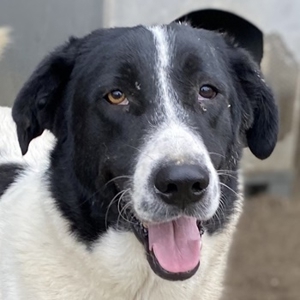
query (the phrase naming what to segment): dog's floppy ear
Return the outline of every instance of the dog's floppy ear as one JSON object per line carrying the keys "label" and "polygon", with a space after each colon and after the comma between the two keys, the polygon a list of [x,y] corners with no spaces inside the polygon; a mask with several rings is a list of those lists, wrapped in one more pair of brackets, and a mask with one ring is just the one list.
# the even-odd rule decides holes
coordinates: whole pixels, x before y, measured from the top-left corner
{"label": "dog's floppy ear", "polygon": [[265,159],[270,156],[274,149],[277,141],[278,131],[278,109],[272,92],[265,82],[257,64],[253,60],[247,52],[238,48],[230,50],[231,54],[230,59],[236,79],[241,89],[238,93],[239,100],[241,104],[244,128],[242,128],[246,136],[246,141],[251,152],[259,159]]}
{"label": "dog's floppy ear", "polygon": [[78,44],[78,40],[72,37],[66,44],[58,48],[44,59],[38,66],[34,72],[18,94],[12,110],[13,118],[17,126],[17,133],[20,146],[23,156],[27,151],[31,140],[42,134],[45,129],[53,130],[56,115],[61,103],[61,99],[75,62]]}

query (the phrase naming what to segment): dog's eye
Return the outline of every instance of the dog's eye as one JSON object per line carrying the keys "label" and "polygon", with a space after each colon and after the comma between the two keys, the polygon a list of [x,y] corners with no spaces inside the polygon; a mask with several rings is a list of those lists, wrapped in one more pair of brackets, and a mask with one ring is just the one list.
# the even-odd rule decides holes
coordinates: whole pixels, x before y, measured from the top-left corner
{"label": "dog's eye", "polygon": [[110,92],[105,96],[106,100],[112,104],[117,105],[128,105],[129,103],[129,102],[125,95],[122,91],[118,90],[114,90]]}
{"label": "dog's eye", "polygon": [[213,87],[209,85],[204,85],[200,88],[198,100],[204,100],[211,99],[215,98],[217,94],[217,90]]}

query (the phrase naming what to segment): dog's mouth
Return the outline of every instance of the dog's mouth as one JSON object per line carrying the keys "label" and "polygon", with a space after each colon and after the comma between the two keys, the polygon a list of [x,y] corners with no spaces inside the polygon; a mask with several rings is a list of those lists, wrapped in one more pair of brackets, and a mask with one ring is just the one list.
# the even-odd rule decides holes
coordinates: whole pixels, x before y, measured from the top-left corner
{"label": "dog's mouth", "polygon": [[204,233],[204,223],[191,216],[181,216],[175,219],[166,222],[156,223],[148,223],[142,222],[128,205],[128,199],[119,201],[120,209],[126,216],[126,220],[130,221],[131,228],[137,238],[144,246],[148,262],[151,268],[155,274],[164,279],[172,281],[182,281],[191,278],[197,271],[200,265],[200,255],[202,244],[202,236]]}
{"label": "dog's mouth", "polygon": [[180,280],[186,280],[193,276],[198,270],[200,263],[201,239],[203,232],[202,223],[191,217],[183,216],[174,220],[163,223],[155,224],[144,224],[132,214],[131,219],[132,227],[135,234],[138,239],[144,246],[147,254],[147,258],[151,268],[157,275],[164,279],[173,281]]}

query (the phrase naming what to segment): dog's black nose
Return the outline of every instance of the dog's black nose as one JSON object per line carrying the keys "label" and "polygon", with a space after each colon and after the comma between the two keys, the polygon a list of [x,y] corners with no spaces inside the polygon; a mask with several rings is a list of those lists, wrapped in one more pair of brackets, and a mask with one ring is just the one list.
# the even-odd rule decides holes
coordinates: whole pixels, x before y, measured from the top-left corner
{"label": "dog's black nose", "polygon": [[208,187],[209,183],[209,175],[208,170],[204,168],[197,165],[191,165],[186,164],[182,165],[168,165],[163,167],[158,171],[154,180],[154,184],[162,200],[168,204],[175,205],[183,208],[190,204],[201,200],[204,190]]}

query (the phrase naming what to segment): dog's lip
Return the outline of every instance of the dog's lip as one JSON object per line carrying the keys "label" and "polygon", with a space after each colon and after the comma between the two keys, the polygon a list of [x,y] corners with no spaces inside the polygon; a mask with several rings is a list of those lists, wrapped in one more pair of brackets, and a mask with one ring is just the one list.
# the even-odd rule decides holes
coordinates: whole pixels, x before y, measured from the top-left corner
{"label": "dog's lip", "polygon": [[190,278],[196,273],[199,268],[200,264],[200,260],[199,262],[195,268],[187,272],[177,273],[171,273],[162,268],[153,252],[154,251],[147,251],[147,259],[154,273],[163,279],[171,281],[182,281]]}

